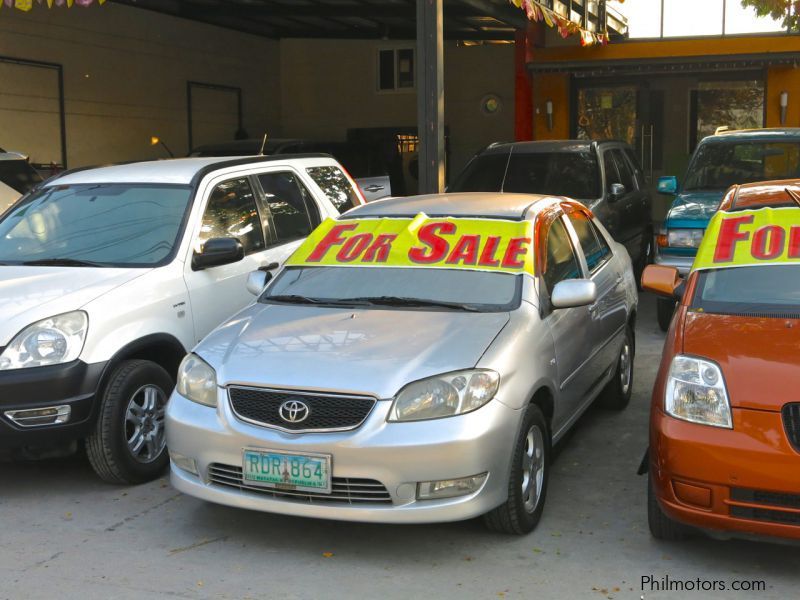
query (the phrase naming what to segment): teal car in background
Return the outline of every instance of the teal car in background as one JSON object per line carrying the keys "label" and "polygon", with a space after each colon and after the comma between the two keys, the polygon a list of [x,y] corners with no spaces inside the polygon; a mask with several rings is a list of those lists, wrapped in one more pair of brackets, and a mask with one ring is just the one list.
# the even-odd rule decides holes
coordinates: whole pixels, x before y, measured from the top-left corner
{"label": "teal car in background", "polygon": [[[688,274],[710,218],[716,211],[727,189],[734,185],[754,182],[795,178],[800,177],[800,128],[728,131],[704,138],[697,147],[692,157],[682,187],[675,176],[661,177],[658,182],[658,192],[676,196],[656,237],[654,263],[676,267],[682,275]],[[659,298],[657,307],[658,321],[662,331],[668,330],[675,304],[672,300]]]}

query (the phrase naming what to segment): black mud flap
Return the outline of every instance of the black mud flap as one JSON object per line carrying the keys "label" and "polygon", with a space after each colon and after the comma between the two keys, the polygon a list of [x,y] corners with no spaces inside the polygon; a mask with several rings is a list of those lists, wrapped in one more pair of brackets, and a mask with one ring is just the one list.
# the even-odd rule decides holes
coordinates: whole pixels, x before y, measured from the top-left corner
{"label": "black mud flap", "polygon": [[649,469],[649,446],[645,451],[640,464],[637,471],[637,475],[642,475],[648,473]]}

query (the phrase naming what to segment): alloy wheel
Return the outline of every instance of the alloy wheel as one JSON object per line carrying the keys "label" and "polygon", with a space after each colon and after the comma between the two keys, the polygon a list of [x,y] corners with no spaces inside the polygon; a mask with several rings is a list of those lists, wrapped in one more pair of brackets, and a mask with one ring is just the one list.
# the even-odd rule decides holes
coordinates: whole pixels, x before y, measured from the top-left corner
{"label": "alloy wheel", "polygon": [[167,398],[165,392],[160,388],[154,385],[145,385],[138,389],[130,399],[125,414],[125,433],[128,449],[134,459],[141,463],[149,463],[155,460],[161,455],[166,443],[164,423]]}
{"label": "alloy wheel", "polygon": [[526,436],[522,459],[522,496],[525,508],[528,513],[532,513],[537,507],[541,498],[544,478],[545,458],[544,436],[540,428],[534,424],[529,430]]}
{"label": "alloy wheel", "polygon": [[625,396],[628,392],[631,384],[632,372],[631,347],[629,342],[626,338],[622,348],[619,360],[619,367],[621,391]]}

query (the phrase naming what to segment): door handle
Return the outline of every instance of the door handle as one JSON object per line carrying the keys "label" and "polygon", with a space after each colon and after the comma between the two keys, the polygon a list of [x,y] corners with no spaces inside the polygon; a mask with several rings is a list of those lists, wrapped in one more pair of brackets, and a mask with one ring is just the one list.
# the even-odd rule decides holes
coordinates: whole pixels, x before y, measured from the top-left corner
{"label": "door handle", "polygon": [[381,191],[385,189],[385,186],[383,186],[374,184],[364,188],[365,191],[373,193],[376,192]]}

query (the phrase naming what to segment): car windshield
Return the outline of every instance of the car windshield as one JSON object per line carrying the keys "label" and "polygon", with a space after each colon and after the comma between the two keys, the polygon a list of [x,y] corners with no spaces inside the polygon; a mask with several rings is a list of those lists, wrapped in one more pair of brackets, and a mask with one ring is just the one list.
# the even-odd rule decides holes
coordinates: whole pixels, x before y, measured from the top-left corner
{"label": "car windshield", "polygon": [[261,302],[285,302],[289,303],[410,307],[495,312],[512,310],[519,305],[521,293],[521,275],[502,273],[453,269],[436,269],[392,267],[304,267],[285,269],[260,299]]}
{"label": "car windshield", "polygon": [[36,185],[42,181],[41,177],[25,160],[0,160],[0,182],[10,187],[21,194],[27,193]]}
{"label": "car windshield", "polygon": [[592,152],[573,152],[562,152],[512,153],[510,157],[506,154],[488,154],[477,157],[470,163],[449,191],[458,192],[484,192],[531,193],[564,196],[576,199],[590,200],[598,198],[602,195],[598,165],[596,157]]}
{"label": "car windshield", "polygon": [[190,187],[179,185],[117,184],[53,185],[37,191],[10,210],[0,221],[0,264],[49,264],[144,267],[158,265],[170,255],[177,242],[179,232],[191,195]]}
{"label": "car windshield", "polygon": [[684,189],[688,191],[697,190],[724,190],[733,185],[762,181],[800,178],[800,142],[734,142],[717,141],[704,143],[699,147],[689,169]]}
{"label": "car windshield", "polygon": [[759,265],[753,266],[718,269],[700,272],[697,291],[692,303],[692,307],[706,312],[722,314],[761,314],[772,315],[797,314],[800,310],[800,265]]}

